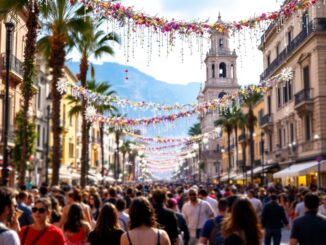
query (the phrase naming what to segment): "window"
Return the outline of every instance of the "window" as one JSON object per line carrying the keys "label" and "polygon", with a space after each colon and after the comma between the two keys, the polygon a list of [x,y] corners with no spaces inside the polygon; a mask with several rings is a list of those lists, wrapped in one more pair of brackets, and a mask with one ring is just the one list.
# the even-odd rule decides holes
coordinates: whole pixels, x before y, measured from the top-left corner
{"label": "window", "polygon": [[276,57],[278,57],[280,52],[280,43],[278,43],[276,47]]}
{"label": "window", "polygon": [[311,115],[307,115],[305,118],[305,132],[306,140],[308,141],[312,139],[312,130]]}
{"label": "window", "polygon": [[290,142],[288,143],[292,144],[295,140],[295,134],[294,125],[292,122],[290,125],[290,140],[289,138]]}
{"label": "window", "polygon": [[282,105],[281,94],[281,88],[279,87],[277,87],[277,91],[278,103],[278,107],[279,109]]}
{"label": "window", "polygon": [[310,89],[310,77],[309,66],[305,66],[303,69],[303,75],[304,89],[307,90],[305,89]]}
{"label": "window", "polygon": [[287,103],[288,101],[288,89],[287,84],[288,83],[284,84],[283,89],[283,104]]}
{"label": "window", "polygon": [[288,99],[290,102],[293,98],[293,81],[291,80],[287,82],[288,90]]}
{"label": "window", "polygon": [[282,130],[280,127],[278,130],[278,134],[279,148],[282,148],[282,142],[283,144],[282,139]]}
{"label": "window", "polygon": [[292,40],[292,29],[288,31],[287,36],[288,45],[290,45],[290,44]]}
{"label": "window", "polygon": [[223,39],[219,39],[219,46],[222,50],[224,46],[224,40]]}
{"label": "window", "polygon": [[40,125],[37,125],[37,146],[40,147],[41,137],[41,130]]}
{"label": "window", "polygon": [[303,31],[305,28],[307,31],[308,27],[309,21],[309,16],[307,12],[305,12],[302,17],[302,27]]}
{"label": "window", "polygon": [[273,148],[273,135],[271,134],[269,134],[269,152],[272,152]]}
{"label": "window", "polygon": [[260,111],[259,109],[258,116],[258,120],[259,126],[262,126],[263,118],[263,109],[261,109]]}
{"label": "window", "polygon": [[286,146],[286,130],[287,129],[283,128],[282,139],[283,143],[282,141],[282,146]]}
{"label": "window", "polygon": [[73,143],[69,143],[69,158],[73,158],[74,156],[74,144]]}
{"label": "window", "polygon": [[212,78],[215,78],[215,66],[216,65],[212,64]]}
{"label": "window", "polygon": [[271,115],[271,97],[272,96],[268,95],[267,100],[268,111],[268,115]]}
{"label": "window", "polygon": [[271,64],[270,53],[267,57],[267,66],[269,66]]}
{"label": "window", "polygon": [[72,123],[73,119],[72,121],[73,116],[71,115],[69,115],[69,126],[73,126]]}
{"label": "window", "polygon": [[224,95],[226,95],[226,93],[222,91],[222,92],[219,93],[218,97],[219,99],[223,98]]}
{"label": "window", "polygon": [[227,78],[226,77],[226,64],[222,62],[221,64],[220,62],[219,69],[219,77]]}
{"label": "window", "polygon": [[46,145],[47,143],[47,139],[46,134],[45,127],[43,127],[43,133],[41,134],[43,134],[42,138],[43,140],[43,144]]}
{"label": "window", "polygon": [[42,108],[41,107],[41,89],[42,88],[38,87],[38,91],[37,102],[38,109]]}

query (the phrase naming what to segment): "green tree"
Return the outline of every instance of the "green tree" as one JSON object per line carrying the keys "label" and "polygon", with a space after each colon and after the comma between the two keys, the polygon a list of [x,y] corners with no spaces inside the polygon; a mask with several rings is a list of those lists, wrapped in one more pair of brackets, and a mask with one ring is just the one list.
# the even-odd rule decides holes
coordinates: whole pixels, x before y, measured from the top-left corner
{"label": "green tree", "polygon": [[122,154],[122,182],[124,182],[125,178],[125,168],[126,154],[128,154],[129,155],[131,151],[131,146],[132,142],[128,140],[126,140],[126,142],[125,140],[120,148],[120,150]]}
{"label": "green tree", "polygon": [[[35,123],[29,122],[26,124],[23,111],[19,111],[16,115],[16,126],[17,128],[15,141],[15,145],[12,152],[13,161],[15,166],[15,168],[18,172],[23,171],[27,172],[26,171],[26,166],[24,167],[21,166],[21,160],[23,144],[23,130],[26,130],[27,134],[28,141],[27,144],[27,157],[25,160],[25,164],[28,158],[35,153],[35,140],[37,136]],[[23,179],[21,183],[25,183],[25,179]]]}
{"label": "green tree", "polygon": [[[107,34],[103,31],[99,29],[104,19],[101,19],[94,24],[90,18],[87,18],[88,28],[81,32],[77,32],[73,33],[72,38],[74,45],[77,49],[81,55],[80,66],[80,70],[77,76],[81,83],[81,86],[87,88],[88,84],[90,84],[86,81],[89,68],[89,57],[94,56],[95,58],[99,58],[103,55],[107,54],[113,56],[114,52],[110,44],[113,43],[119,43],[118,35],[112,32]],[[86,168],[88,156],[88,151],[89,139],[87,129],[87,123],[85,115],[87,104],[87,100],[82,100],[82,109],[81,113],[82,117],[82,143],[81,166],[81,186],[84,187],[85,185]],[[103,123],[100,127],[101,140],[101,147],[103,151]],[[92,69],[92,80],[94,80],[94,69]],[[102,161],[104,161],[104,156],[102,152]],[[111,108],[106,108],[109,110]],[[101,113],[100,111],[97,112]]]}
{"label": "green tree", "polygon": [[76,2],[72,4],[65,0],[52,0],[41,6],[42,20],[44,20],[43,26],[46,31],[46,35],[41,38],[38,42],[38,48],[47,59],[50,72],[52,76],[51,87],[52,111],[53,152],[52,167],[53,168],[52,175],[52,185],[57,185],[59,182],[59,170],[61,162],[61,155],[60,150],[61,146],[60,137],[61,133],[60,120],[60,113],[61,94],[57,89],[58,81],[63,75],[63,70],[65,62],[67,48],[72,46],[73,43],[71,39],[73,33],[82,31],[88,28],[87,22],[84,21],[85,10],[80,4]]}
{"label": "green tree", "polygon": [[253,108],[256,103],[262,99],[262,94],[253,89],[250,93],[245,94],[241,94],[241,102],[242,100],[244,106],[248,108],[247,118],[248,122],[249,137],[250,155],[251,178],[251,183],[253,183],[253,177],[254,157],[254,142],[253,137],[255,122],[256,120],[253,112]]}
{"label": "green tree", "polygon": [[[27,13],[26,25],[27,31],[26,38],[26,42],[24,50],[24,58],[23,67],[24,71],[23,76],[23,81],[21,85],[21,89],[23,97],[23,101],[22,116],[19,120],[23,120],[23,125],[30,125],[28,112],[31,100],[36,91],[33,86],[34,81],[35,77],[35,63],[36,43],[37,35],[39,24],[38,25],[39,17],[39,1],[19,0],[12,0],[8,1],[0,1],[0,20],[9,15],[16,15],[24,11]],[[19,180],[20,184],[24,183],[26,172],[26,159],[28,159],[28,144],[32,140],[28,137],[32,135],[28,130],[28,127],[22,127],[20,132],[21,136],[21,141],[20,148],[21,146],[19,169]]]}
{"label": "green tree", "polygon": [[[201,173],[205,171],[205,164],[202,160],[202,151],[201,142],[199,142],[198,156],[199,160],[199,164],[198,168],[199,174],[199,182],[201,182]],[[194,125],[189,128],[188,133],[189,136],[196,136],[202,134],[201,126],[200,123],[195,123]]]}
{"label": "green tree", "polygon": [[234,126],[233,117],[233,116],[229,108],[226,108],[221,111],[221,113],[219,119],[214,122],[214,125],[217,126],[222,126],[224,130],[227,134],[228,153],[228,182],[230,179],[230,172],[232,167],[231,158],[231,135]]}
{"label": "green tree", "polygon": [[201,127],[200,128],[200,123],[195,123],[194,125],[189,128],[188,133],[189,136],[194,136],[202,134]]}

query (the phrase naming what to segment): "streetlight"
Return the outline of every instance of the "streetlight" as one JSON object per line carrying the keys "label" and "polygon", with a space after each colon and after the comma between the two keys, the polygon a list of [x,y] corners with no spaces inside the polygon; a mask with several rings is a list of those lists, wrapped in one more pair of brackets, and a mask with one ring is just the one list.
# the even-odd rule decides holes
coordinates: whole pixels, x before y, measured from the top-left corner
{"label": "streetlight", "polygon": [[261,132],[261,140],[260,144],[261,142],[260,148],[261,146],[260,150],[261,158],[262,172],[262,176],[261,181],[263,186],[265,182],[265,177],[264,162],[264,132]]}
{"label": "streetlight", "polygon": [[8,164],[9,160],[9,150],[8,146],[9,130],[9,88],[10,78],[9,76],[11,59],[11,47],[12,31],[13,33],[15,27],[14,23],[9,20],[9,21],[5,23],[6,31],[6,57],[5,55],[6,63],[6,76],[5,85],[4,118],[4,123],[3,144],[3,161],[2,178],[2,182],[3,186],[8,186],[9,174]]}

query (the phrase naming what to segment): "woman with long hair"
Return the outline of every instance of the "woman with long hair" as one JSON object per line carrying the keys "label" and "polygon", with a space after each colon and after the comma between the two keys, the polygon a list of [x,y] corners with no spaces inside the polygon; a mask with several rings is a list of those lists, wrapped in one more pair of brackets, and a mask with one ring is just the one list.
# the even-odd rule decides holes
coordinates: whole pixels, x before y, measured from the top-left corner
{"label": "woman with long hair", "polygon": [[93,231],[89,234],[88,239],[87,245],[104,245],[108,244],[109,241],[111,245],[120,245],[120,241],[121,235],[125,232],[120,228],[118,220],[118,212],[114,205],[110,203],[106,203],[102,208],[98,217],[95,227],[94,231]]}
{"label": "woman with long hair", "polygon": [[230,216],[223,221],[222,228],[222,234],[224,238],[224,245],[261,245],[262,241],[262,227],[258,219],[255,209],[251,203],[248,199],[240,198],[235,203],[232,208]]}
{"label": "woman with long hair", "polygon": [[96,221],[99,215],[101,206],[101,201],[100,196],[96,193],[91,193],[89,197],[89,207],[90,205],[93,220],[95,220]]}
{"label": "woman with long hair", "polygon": [[61,230],[48,222],[51,214],[51,202],[46,198],[41,198],[35,201],[34,205],[32,209],[32,217],[34,222],[32,225],[23,227],[19,234],[21,243],[23,245],[45,244],[50,245],[65,245],[65,239],[63,234]]}
{"label": "woman with long hair", "polygon": [[121,238],[121,245],[144,245],[142,244],[151,245],[170,245],[170,241],[167,233],[163,230],[157,228],[157,224],[155,215],[155,211],[147,199],[143,197],[136,197],[132,202],[129,210],[130,222],[130,230],[123,234]]}
{"label": "woman with long hair", "polygon": [[80,205],[75,203],[70,206],[66,221],[63,227],[67,245],[82,245],[86,244],[87,238],[89,233],[91,229],[90,224],[86,221],[85,221],[82,209]]}

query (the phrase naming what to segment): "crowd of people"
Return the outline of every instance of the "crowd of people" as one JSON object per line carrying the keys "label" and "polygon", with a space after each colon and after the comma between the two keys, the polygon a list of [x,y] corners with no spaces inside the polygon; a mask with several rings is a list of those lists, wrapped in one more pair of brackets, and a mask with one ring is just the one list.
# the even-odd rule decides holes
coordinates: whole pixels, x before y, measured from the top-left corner
{"label": "crowd of people", "polygon": [[306,187],[295,188],[291,187],[270,186],[266,188],[213,185],[161,184],[148,184],[93,186],[82,189],[66,185],[49,187],[45,185],[28,188],[21,186],[18,191],[5,187],[0,187],[0,245],[18,244],[27,245],[62,245],[100,245],[105,244],[120,245],[194,245],[199,244],[222,245],[260,245],[281,244],[282,228],[291,230],[289,245],[326,245],[326,195]]}

